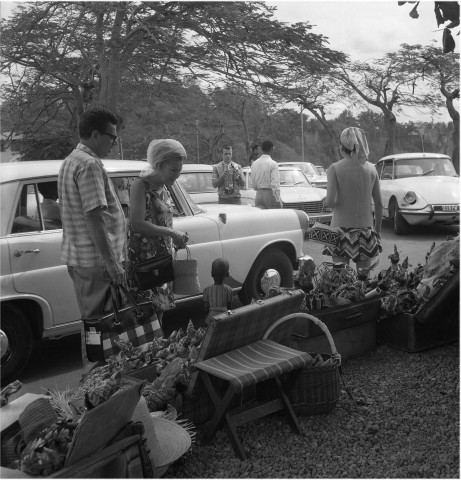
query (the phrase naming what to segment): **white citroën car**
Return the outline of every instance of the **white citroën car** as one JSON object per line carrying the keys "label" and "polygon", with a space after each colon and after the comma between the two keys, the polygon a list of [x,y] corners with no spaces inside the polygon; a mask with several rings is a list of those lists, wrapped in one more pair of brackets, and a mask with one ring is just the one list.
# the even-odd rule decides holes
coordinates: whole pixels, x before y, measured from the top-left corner
{"label": "white citro\u00ebn car", "polygon": [[[28,361],[33,341],[79,332],[81,323],[72,282],[60,258],[62,231],[59,219],[47,220],[41,207],[42,197],[37,186],[42,182],[56,182],[62,160],[8,163],[0,165],[1,197],[1,284],[1,369],[2,383],[15,378]],[[230,276],[226,281],[236,291],[240,291],[240,298],[245,304],[263,295],[261,280],[268,269],[275,269],[280,275],[282,286],[292,286],[293,271],[303,253],[304,234],[308,226],[308,217],[303,211],[289,210],[260,210],[250,206],[218,205],[197,206],[181,186],[176,182],[170,190],[175,204],[174,228],[188,233],[190,250],[199,265],[199,278],[202,289],[210,283],[211,260],[220,257],[228,258],[230,265]],[[126,214],[129,209],[129,184],[147,165],[142,161],[108,160],[103,162],[115,185]],[[198,297],[178,297],[178,306],[193,300],[202,300]],[[185,250],[178,252],[179,259],[185,256]]]}
{"label": "white citro\u00ebn car", "polygon": [[448,155],[429,153],[404,153],[384,157],[377,162],[376,166],[380,180],[380,187],[383,205],[383,217],[392,220],[395,234],[400,235],[405,234],[412,225],[450,225],[459,224],[459,211],[460,181],[452,162]]}

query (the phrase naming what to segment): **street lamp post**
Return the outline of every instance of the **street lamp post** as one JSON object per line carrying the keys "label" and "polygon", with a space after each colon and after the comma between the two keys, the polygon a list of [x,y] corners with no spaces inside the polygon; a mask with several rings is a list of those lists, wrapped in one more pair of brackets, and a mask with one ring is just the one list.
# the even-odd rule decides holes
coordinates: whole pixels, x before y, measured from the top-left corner
{"label": "street lamp post", "polygon": [[303,106],[304,105],[300,104],[301,109],[300,112],[301,130],[301,155],[303,163],[304,161],[304,144],[303,127],[303,113],[302,115],[303,110]]}
{"label": "street lamp post", "polygon": [[200,163],[199,154],[199,130],[198,128],[199,124],[199,120],[197,120],[195,121],[196,129],[196,149],[197,159],[197,163]]}

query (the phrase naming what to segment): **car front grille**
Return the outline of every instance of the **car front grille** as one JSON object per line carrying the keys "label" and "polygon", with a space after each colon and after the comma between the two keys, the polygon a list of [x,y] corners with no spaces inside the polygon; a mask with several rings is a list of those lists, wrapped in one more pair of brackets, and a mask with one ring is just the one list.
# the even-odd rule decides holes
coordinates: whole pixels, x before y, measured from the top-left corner
{"label": "car front grille", "polygon": [[286,209],[288,208],[301,210],[309,214],[313,214],[328,213],[332,212],[332,209],[324,206],[324,201],[318,201],[314,202],[309,202],[283,203],[283,208]]}

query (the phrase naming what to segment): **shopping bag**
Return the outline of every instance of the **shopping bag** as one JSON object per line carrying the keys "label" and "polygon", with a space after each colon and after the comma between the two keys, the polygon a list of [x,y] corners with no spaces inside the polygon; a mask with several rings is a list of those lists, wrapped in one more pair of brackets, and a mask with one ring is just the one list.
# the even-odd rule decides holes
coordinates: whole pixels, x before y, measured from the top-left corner
{"label": "shopping bag", "polygon": [[307,237],[310,241],[317,243],[323,244],[331,247],[335,247],[338,245],[339,237],[339,229],[336,227],[332,227],[328,225],[317,222],[315,222],[313,226],[308,230]]}
{"label": "shopping bag", "polygon": [[171,254],[166,254],[162,256],[150,258],[140,263],[133,264],[134,277],[137,285],[140,291],[144,291],[171,281],[174,279],[174,272],[172,263],[173,259]]}
{"label": "shopping bag", "polygon": [[[154,338],[164,336],[155,310],[152,301],[148,301],[137,304],[132,296],[124,286],[112,287],[113,308],[111,312],[83,319],[84,324],[85,340],[87,353],[89,361],[104,361],[111,356],[119,353],[120,348],[116,343],[121,340],[130,342],[133,346],[138,347],[151,342]],[[128,302],[121,307],[120,297],[120,289],[124,294]]]}
{"label": "shopping bag", "polygon": [[173,262],[174,275],[173,288],[173,293],[179,295],[199,295],[201,291],[198,275],[198,261],[191,258],[190,250],[186,245],[187,258],[183,260],[177,260],[177,251],[175,251]]}

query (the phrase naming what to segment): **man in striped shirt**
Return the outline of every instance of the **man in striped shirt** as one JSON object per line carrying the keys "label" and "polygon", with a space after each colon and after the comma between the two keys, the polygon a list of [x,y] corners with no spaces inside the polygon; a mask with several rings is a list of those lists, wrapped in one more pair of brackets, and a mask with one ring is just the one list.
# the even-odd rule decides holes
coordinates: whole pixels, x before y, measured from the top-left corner
{"label": "man in striped shirt", "polygon": [[[122,263],[125,259],[126,241],[126,222],[122,208],[114,187],[100,159],[105,157],[117,140],[116,128],[118,121],[116,115],[106,109],[99,107],[85,112],[81,119],[79,126],[80,142],[64,161],[59,171],[58,184],[63,232],[61,259],[68,267],[69,274],[72,279],[82,319],[98,315],[112,308],[111,284],[116,285],[125,283],[125,273]],[[85,334],[82,323],[82,345],[83,377],[96,366],[96,362],[89,362],[86,352]]]}
{"label": "man in striped shirt", "polygon": [[263,154],[257,159],[253,163],[251,167],[251,179],[254,190],[256,189],[255,206],[264,209],[276,209],[281,208],[280,193],[280,179],[278,165],[271,157],[274,147],[271,140],[264,140],[261,147]]}

